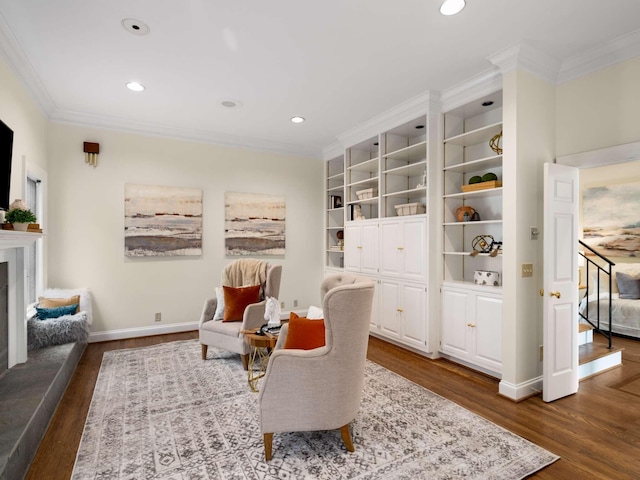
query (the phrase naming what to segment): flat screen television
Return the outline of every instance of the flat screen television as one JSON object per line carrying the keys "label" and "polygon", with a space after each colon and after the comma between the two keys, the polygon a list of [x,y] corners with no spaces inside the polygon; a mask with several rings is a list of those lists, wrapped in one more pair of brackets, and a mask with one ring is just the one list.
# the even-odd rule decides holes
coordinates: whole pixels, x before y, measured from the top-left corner
{"label": "flat screen television", "polygon": [[12,162],[13,132],[5,123],[0,120],[0,208],[1,208],[7,211],[10,203],[10,189]]}

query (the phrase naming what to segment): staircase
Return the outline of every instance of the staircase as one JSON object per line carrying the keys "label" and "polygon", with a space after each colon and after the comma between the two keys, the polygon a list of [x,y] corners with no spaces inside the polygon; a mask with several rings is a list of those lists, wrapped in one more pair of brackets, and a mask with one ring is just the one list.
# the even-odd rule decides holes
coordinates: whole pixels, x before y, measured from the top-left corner
{"label": "staircase", "polygon": [[609,348],[607,344],[598,342],[594,342],[594,330],[591,326],[583,324],[579,324],[579,371],[578,369],[579,380],[583,380],[600,373],[622,365],[622,354],[623,348]]}

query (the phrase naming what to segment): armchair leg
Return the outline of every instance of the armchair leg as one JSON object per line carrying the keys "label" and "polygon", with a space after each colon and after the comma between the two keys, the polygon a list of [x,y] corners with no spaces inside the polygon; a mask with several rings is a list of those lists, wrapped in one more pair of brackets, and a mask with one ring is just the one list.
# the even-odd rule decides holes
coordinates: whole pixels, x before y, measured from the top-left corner
{"label": "armchair leg", "polygon": [[[351,435],[349,429],[349,424],[346,424],[340,428],[341,436],[347,451],[351,452],[355,452],[354,446],[352,442]],[[265,444],[266,446],[266,442],[265,440]]]}
{"label": "armchair leg", "polygon": [[265,454],[265,460],[267,461],[271,460],[272,456],[272,447],[273,433],[265,433],[263,435]]}
{"label": "armchair leg", "polygon": [[201,348],[202,360],[206,360],[207,353],[208,347],[209,346],[205,344],[201,344]]}
{"label": "armchair leg", "polygon": [[242,363],[243,365],[243,369],[246,371],[248,371],[249,356],[249,354],[241,354]]}

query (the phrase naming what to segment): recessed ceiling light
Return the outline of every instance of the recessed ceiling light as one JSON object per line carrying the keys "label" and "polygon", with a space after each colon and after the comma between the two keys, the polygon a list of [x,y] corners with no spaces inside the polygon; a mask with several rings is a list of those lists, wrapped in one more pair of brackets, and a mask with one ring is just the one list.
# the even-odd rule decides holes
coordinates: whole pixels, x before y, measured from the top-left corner
{"label": "recessed ceiling light", "polygon": [[143,22],[132,18],[126,18],[121,21],[121,25],[122,25],[124,29],[133,34],[138,35],[147,35],[150,31],[150,27]]}
{"label": "recessed ceiling light", "polygon": [[465,0],[445,0],[440,9],[440,13],[447,16],[454,15],[458,13],[464,9],[465,5]]}
{"label": "recessed ceiling light", "polygon": [[231,99],[220,100],[220,105],[226,108],[233,109],[231,108],[236,108],[242,106],[242,104],[240,101]]}
{"label": "recessed ceiling light", "polygon": [[291,122],[296,123],[296,124],[303,123],[305,120],[305,118],[300,116],[295,116],[291,118]]}
{"label": "recessed ceiling light", "polygon": [[125,85],[131,90],[137,92],[141,92],[145,90],[145,87],[141,84],[137,82],[133,81],[131,82],[129,82]]}

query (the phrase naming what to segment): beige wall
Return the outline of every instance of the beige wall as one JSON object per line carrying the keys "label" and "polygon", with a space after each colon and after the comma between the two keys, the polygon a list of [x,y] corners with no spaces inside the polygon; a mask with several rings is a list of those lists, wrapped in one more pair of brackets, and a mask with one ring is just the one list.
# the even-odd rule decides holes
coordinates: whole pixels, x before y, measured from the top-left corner
{"label": "beige wall", "polygon": [[45,170],[47,163],[47,152],[46,145],[48,122],[45,117],[1,57],[0,58],[0,119],[14,131],[13,156],[11,183],[11,200],[18,198],[23,198],[24,183],[24,163],[29,162]]}
{"label": "beige wall", "polygon": [[[543,185],[542,174],[544,163],[554,159],[555,131],[554,119],[555,111],[555,86],[521,70],[506,73],[503,80],[503,122],[505,155],[503,159],[503,181],[505,198],[503,216],[504,223],[503,284],[503,330],[502,349],[503,371],[501,388],[508,385],[517,386],[537,377],[542,373],[542,366],[539,360],[538,348],[542,341],[541,303],[538,291],[542,282],[542,238],[535,240],[530,239],[530,226],[542,230],[543,211],[542,190]],[[534,276],[522,278],[521,267],[525,263],[533,263]]]}
{"label": "beige wall", "polygon": [[[234,191],[286,195],[286,256],[272,260],[283,265],[283,273],[280,299],[286,302],[285,309],[291,308],[294,299],[301,307],[319,303],[319,285],[322,278],[323,227],[321,213],[324,205],[323,184],[323,162],[275,154],[86,128],[52,124],[50,139],[49,195],[50,219],[47,233],[51,254],[49,260],[49,285],[59,287],[89,287],[94,295],[94,332],[156,326],[154,312],[162,313],[162,325],[198,321],[205,298],[210,298],[219,282],[221,269],[230,259],[224,256],[224,191]],[[124,183],[194,187],[203,189],[203,253],[201,257],[130,258],[124,256]],[[97,169],[85,164],[81,146],[84,141],[100,142],[100,152]]]}
{"label": "beige wall", "polygon": [[573,81],[560,85],[557,89],[557,134],[556,157],[589,151],[629,143],[640,141],[640,130],[638,122],[638,112],[640,112],[640,95],[637,88],[640,83],[640,57],[611,66]]}

